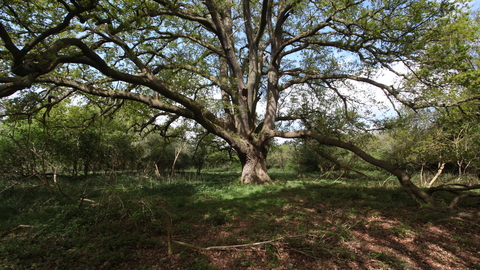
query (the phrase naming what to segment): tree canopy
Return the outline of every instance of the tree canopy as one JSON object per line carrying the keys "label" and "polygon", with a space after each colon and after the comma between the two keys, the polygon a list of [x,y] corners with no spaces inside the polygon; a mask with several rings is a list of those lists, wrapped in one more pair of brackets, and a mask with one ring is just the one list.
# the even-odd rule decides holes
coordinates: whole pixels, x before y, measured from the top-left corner
{"label": "tree canopy", "polygon": [[[1,47],[0,96],[4,97],[26,89],[43,92],[44,103],[52,103],[73,91],[109,98],[131,100],[143,103],[164,114],[194,120],[210,133],[220,137],[234,148],[242,164],[242,183],[265,183],[271,181],[265,168],[270,139],[274,137],[292,138],[311,137],[318,143],[350,150],[368,162],[381,167],[396,175],[412,198],[432,202],[431,197],[411,183],[409,176],[390,163],[374,158],[350,142],[343,141],[341,134],[347,131],[356,132],[366,128],[366,120],[360,117],[369,94],[380,92],[393,104],[401,104],[414,109],[432,106],[450,106],[476,98],[475,93],[464,96],[467,85],[465,78],[470,70],[471,43],[476,36],[475,24],[465,11],[468,5],[463,1],[395,0],[345,0],[323,1],[297,0],[267,0],[259,1],[237,0],[206,1],[136,0],[113,1],[109,0],[6,0],[1,3],[0,28]],[[386,72],[395,79],[387,83],[382,76]]]}

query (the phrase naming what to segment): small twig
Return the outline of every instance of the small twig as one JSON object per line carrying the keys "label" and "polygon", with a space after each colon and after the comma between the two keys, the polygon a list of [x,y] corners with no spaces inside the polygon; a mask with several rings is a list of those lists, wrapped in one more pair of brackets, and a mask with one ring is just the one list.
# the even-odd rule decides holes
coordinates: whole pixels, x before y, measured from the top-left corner
{"label": "small twig", "polygon": [[79,201],[78,207],[79,209],[82,205],[84,200],[87,195],[87,190],[88,186],[90,183],[94,178],[92,177],[90,178],[89,178],[85,184],[84,189],[82,193],[81,199]]}
{"label": "small twig", "polygon": [[0,190],[0,194],[9,189],[13,187],[19,183],[15,183],[10,186],[6,188],[1,191]]}
{"label": "small twig", "polygon": [[85,198],[83,198],[80,200],[94,204],[98,203],[97,202],[93,200]]}
{"label": "small twig", "polygon": [[33,228],[36,226],[30,225],[18,225],[18,226],[11,230],[10,231],[10,232],[21,228]]}
{"label": "small twig", "polygon": [[387,181],[391,179],[394,175],[390,175],[381,185],[382,186],[384,186]]}
{"label": "small twig", "polygon": [[41,207],[42,207],[50,201],[56,198],[54,197],[52,197],[50,198],[41,205]]}
{"label": "small twig", "polygon": [[93,207],[102,205],[100,203],[90,199],[86,198],[81,198],[79,201],[78,199],[79,203],[79,207],[84,203],[82,202],[86,202],[90,203],[89,207]]}

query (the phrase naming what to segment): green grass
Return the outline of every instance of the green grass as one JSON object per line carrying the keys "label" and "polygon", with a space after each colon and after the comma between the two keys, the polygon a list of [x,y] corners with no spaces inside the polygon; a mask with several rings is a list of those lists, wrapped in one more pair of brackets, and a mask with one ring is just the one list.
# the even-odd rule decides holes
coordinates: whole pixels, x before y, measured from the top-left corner
{"label": "green grass", "polygon": [[[359,260],[362,256],[349,249],[349,243],[356,238],[355,233],[369,227],[373,235],[387,234],[393,237],[404,238],[422,234],[418,226],[435,226],[451,224],[469,229],[473,226],[466,223],[459,225],[441,213],[421,210],[395,185],[378,185],[379,181],[356,179],[322,179],[317,175],[308,175],[300,180],[293,174],[277,173],[274,185],[239,185],[239,173],[217,172],[196,177],[192,174],[186,174],[161,182],[149,177],[120,175],[94,177],[85,179],[59,179],[59,184],[65,196],[56,189],[53,197],[45,187],[36,187],[37,182],[26,180],[16,183],[4,180],[0,185],[0,231],[2,243],[0,247],[0,269],[148,269],[152,266],[160,266],[164,269],[216,269],[212,255],[194,252],[186,246],[174,245],[174,257],[167,256],[165,212],[172,218],[173,239],[201,247],[246,244],[282,238],[281,242],[272,242],[261,246],[262,256],[244,251],[226,252],[231,255],[231,267],[269,269],[282,265],[285,247],[296,255],[314,260],[340,258],[344,261]],[[406,265],[404,261],[387,252],[368,251],[362,257],[387,265]],[[381,217],[395,220],[396,227],[384,228],[367,218]],[[464,244],[469,237],[459,234],[456,240]],[[461,202],[458,207],[473,207],[467,202]],[[93,201],[80,203],[81,197]],[[477,245],[472,239],[470,245]]]}

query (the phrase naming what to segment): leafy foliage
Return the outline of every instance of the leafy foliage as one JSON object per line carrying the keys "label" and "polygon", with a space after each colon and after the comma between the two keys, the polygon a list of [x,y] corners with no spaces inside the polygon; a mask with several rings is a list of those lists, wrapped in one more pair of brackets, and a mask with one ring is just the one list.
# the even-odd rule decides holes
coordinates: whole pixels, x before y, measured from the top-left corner
{"label": "leafy foliage", "polygon": [[[397,101],[413,109],[464,102],[455,98],[468,86],[462,76],[469,73],[468,61],[472,58],[471,49],[477,35],[472,19],[465,11],[468,5],[463,1],[376,1],[243,1],[123,1],[119,4],[110,0],[48,1],[22,3],[13,0],[2,3],[0,18],[0,33],[3,54],[0,95],[5,96],[33,87],[35,93],[19,107],[25,109],[38,103],[45,105],[50,93],[74,92],[143,104],[138,106],[129,104],[132,113],[155,119],[167,116],[166,127],[179,117],[193,120],[209,133],[219,137],[234,149],[242,166],[244,183],[266,183],[271,180],[265,168],[271,137],[298,138],[308,136],[323,145],[326,139],[345,150],[345,140],[367,128],[371,121],[363,113],[372,113],[370,98],[379,92],[392,102]],[[399,82],[394,84],[382,82],[380,76],[386,70]],[[106,100],[89,97],[97,102],[114,103],[119,101]],[[362,153],[370,163],[383,164]],[[90,153],[82,153],[85,161]],[[138,128],[145,130],[144,121]],[[86,137],[94,139],[93,133]]]}

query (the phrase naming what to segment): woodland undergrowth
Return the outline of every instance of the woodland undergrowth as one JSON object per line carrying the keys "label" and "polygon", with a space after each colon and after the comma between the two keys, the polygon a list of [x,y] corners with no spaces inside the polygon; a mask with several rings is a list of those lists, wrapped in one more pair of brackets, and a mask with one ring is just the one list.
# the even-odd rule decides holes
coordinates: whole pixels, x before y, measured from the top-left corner
{"label": "woodland undergrowth", "polygon": [[[460,201],[455,212],[469,214],[463,218],[443,210],[420,208],[387,176],[373,175],[379,180],[351,178],[333,174],[326,175],[310,174],[299,178],[295,174],[273,173],[275,180],[271,185],[240,185],[238,172],[212,172],[198,176],[188,172],[160,180],[154,176],[119,174],[57,179],[53,194],[32,179],[3,177],[0,188],[0,269],[221,269],[231,267],[238,269],[305,269],[319,263],[325,267],[356,267],[363,268],[379,266],[394,269],[420,269],[428,266],[419,258],[409,257],[405,247],[380,250],[367,250],[361,237],[391,237],[403,239],[420,237],[433,227],[448,231],[447,239],[461,251],[480,252],[478,239],[468,234],[480,229],[479,220],[474,218],[480,202],[475,199]],[[450,250],[457,261],[452,266],[479,266],[477,261],[469,261]],[[454,195],[440,193],[435,195],[440,203],[447,204]]]}

